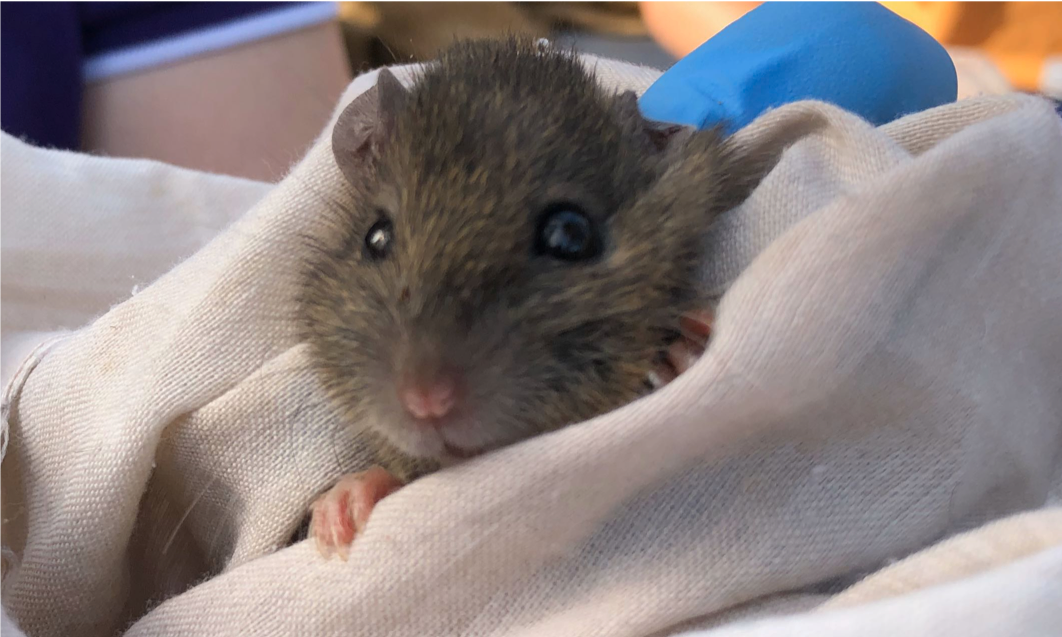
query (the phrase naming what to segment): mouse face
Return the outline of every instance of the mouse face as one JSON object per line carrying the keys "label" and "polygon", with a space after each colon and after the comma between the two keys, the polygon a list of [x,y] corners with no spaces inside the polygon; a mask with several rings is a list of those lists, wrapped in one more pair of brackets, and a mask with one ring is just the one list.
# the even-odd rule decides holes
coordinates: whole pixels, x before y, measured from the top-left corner
{"label": "mouse face", "polygon": [[305,332],[319,372],[334,402],[353,420],[376,431],[403,454],[445,464],[604,413],[631,401],[646,390],[646,376],[674,334],[680,313],[694,308],[702,242],[710,217],[703,201],[713,195],[691,172],[708,168],[720,157],[715,136],[697,135],[685,145],[697,152],[693,161],[670,160],[653,142],[631,98],[605,95],[574,58],[511,43],[456,47],[407,92],[385,71],[378,84],[376,122],[368,124],[340,119],[333,143],[337,158],[356,187],[342,214],[341,231],[308,270],[302,308]]}

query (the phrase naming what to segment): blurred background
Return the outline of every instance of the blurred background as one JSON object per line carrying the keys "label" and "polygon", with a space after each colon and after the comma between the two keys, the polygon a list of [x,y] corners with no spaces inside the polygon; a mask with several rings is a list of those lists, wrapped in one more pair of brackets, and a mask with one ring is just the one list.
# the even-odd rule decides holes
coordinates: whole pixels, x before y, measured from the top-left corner
{"label": "blurred background", "polygon": [[[511,32],[546,38],[581,51],[664,69],[760,3],[750,2],[404,2],[148,2],[4,3],[0,3],[0,117],[3,130],[38,145],[114,156],[156,159],[185,167],[268,181],[279,180],[321,132],[344,88],[354,76],[382,65],[428,60],[455,38],[495,36]],[[949,49],[958,69],[960,97],[1020,90],[1062,96],[1062,2],[883,2],[885,6],[929,32]]]}

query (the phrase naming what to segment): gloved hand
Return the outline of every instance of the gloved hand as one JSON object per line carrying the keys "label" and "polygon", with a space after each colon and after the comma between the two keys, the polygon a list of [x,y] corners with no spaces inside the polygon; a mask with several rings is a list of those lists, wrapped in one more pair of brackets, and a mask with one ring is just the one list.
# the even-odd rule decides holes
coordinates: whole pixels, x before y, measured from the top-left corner
{"label": "gloved hand", "polygon": [[833,103],[879,126],[899,117],[956,100],[957,76],[948,52],[927,33],[875,2],[767,2],[728,26],[676,64],[645,92],[639,103],[644,115],[652,120],[700,127],[722,124],[728,133],[743,127],[768,109],[805,98]]}

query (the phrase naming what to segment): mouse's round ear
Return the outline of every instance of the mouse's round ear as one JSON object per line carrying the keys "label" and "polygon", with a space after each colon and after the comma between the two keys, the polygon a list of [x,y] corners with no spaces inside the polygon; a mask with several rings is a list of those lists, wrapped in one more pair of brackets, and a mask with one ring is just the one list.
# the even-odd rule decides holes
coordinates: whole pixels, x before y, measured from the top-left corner
{"label": "mouse's round ear", "polygon": [[679,145],[691,135],[694,130],[689,127],[648,120],[642,114],[639,108],[637,94],[632,91],[626,91],[616,96],[615,104],[621,120],[628,129],[635,135],[644,139],[648,152],[663,153]]}
{"label": "mouse's round ear", "polygon": [[404,106],[408,97],[408,92],[391,72],[386,68],[379,71],[376,84],[353,100],[339,116],[332,133],[332,149],[337,164],[344,175],[355,187],[360,187],[373,176],[376,162],[379,158],[384,145],[393,133],[398,114]]}

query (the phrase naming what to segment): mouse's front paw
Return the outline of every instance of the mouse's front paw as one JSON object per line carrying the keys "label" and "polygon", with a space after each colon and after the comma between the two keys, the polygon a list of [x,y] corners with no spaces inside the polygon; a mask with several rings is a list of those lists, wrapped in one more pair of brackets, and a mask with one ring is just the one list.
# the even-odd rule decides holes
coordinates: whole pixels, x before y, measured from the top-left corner
{"label": "mouse's front paw", "polygon": [[709,310],[684,314],[680,319],[681,337],[671,344],[666,352],[665,359],[649,374],[648,383],[654,388],[659,388],[669,383],[692,366],[705,351],[712,331],[713,313]]}
{"label": "mouse's front paw", "polygon": [[309,535],[314,538],[318,550],[326,559],[334,552],[345,561],[349,547],[357,533],[365,527],[372,510],[379,501],[402,486],[401,482],[386,470],[380,467],[372,467],[366,471],[345,475],[328,491],[319,497],[311,506],[311,518]]}

